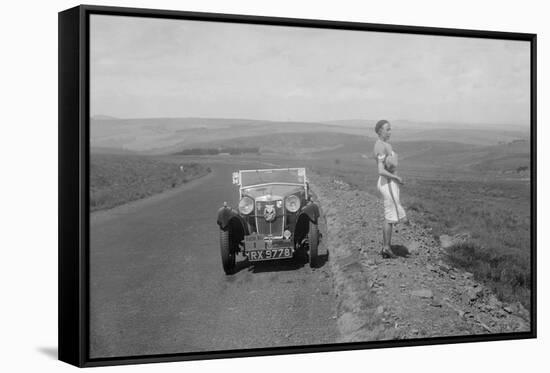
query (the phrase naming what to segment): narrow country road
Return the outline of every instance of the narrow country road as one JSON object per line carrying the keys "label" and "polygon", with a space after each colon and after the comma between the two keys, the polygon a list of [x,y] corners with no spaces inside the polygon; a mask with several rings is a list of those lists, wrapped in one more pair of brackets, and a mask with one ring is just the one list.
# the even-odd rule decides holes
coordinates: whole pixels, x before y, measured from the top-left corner
{"label": "narrow country road", "polygon": [[211,164],[212,174],[174,190],[113,209],[92,214],[90,232],[90,352],[92,358],[286,346],[336,342],[336,309],[331,275],[327,263],[315,270],[291,260],[263,263],[252,265],[239,256],[238,273],[227,277],[222,270],[215,213],[225,200],[235,206],[237,195],[236,187],[231,184],[231,167],[221,164]]}

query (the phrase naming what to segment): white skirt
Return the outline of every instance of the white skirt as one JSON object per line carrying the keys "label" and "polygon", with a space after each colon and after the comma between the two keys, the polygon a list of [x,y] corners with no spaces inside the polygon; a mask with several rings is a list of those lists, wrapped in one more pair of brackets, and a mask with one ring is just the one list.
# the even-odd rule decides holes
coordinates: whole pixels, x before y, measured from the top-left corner
{"label": "white skirt", "polygon": [[405,218],[406,218],[406,213],[400,202],[399,195],[399,187],[398,183],[385,177],[380,176],[378,180],[377,187],[382,196],[383,200],[384,209],[384,213],[386,221],[392,223],[396,223]]}

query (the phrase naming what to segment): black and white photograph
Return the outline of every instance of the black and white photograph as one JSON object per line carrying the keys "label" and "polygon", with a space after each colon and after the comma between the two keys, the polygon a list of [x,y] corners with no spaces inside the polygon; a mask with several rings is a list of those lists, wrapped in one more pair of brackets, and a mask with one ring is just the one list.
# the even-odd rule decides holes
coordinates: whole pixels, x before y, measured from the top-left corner
{"label": "black and white photograph", "polygon": [[91,14],[90,19],[90,135],[89,139],[90,281],[89,357],[106,358],[381,341],[392,341],[531,332],[531,45],[528,41],[189,20]]}
{"label": "black and white photograph", "polygon": [[2,226],[2,367],[5,372],[70,372],[76,368],[103,367],[134,372],[297,372],[336,373],[343,369],[389,373],[537,372],[544,366],[550,342],[550,323],[546,322],[549,289],[547,217],[550,151],[548,117],[550,26],[543,2],[400,0],[377,1],[237,0],[100,0],[86,6],[72,0],[32,1],[5,3],[2,23]]}

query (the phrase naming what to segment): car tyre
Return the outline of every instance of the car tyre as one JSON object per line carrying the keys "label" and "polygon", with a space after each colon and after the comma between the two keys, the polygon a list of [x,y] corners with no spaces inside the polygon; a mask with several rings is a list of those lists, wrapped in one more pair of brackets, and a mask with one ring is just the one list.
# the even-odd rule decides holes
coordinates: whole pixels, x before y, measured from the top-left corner
{"label": "car tyre", "polygon": [[309,263],[311,268],[315,268],[317,264],[318,260],[318,252],[319,236],[319,232],[318,225],[310,221],[309,226],[308,238],[309,250]]}
{"label": "car tyre", "polygon": [[308,259],[307,248],[303,245],[295,245],[295,258],[298,264],[306,264],[308,263]]}
{"label": "car tyre", "polygon": [[220,245],[222,261],[222,265],[225,273],[229,275],[234,273],[236,260],[236,256],[233,250],[232,251],[230,232],[228,231],[220,230]]}

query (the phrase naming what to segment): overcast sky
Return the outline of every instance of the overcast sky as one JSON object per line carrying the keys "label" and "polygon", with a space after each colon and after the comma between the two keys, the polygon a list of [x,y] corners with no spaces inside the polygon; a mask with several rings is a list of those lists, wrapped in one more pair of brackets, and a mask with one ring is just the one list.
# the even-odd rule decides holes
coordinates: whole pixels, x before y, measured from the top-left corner
{"label": "overcast sky", "polygon": [[530,67],[528,42],[314,29],[93,15],[91,21],[91,114],[128,118],[159,117],[206,117],[312,121],[347,119],[405,119],[417,121],[528,124],[530,111]]}

